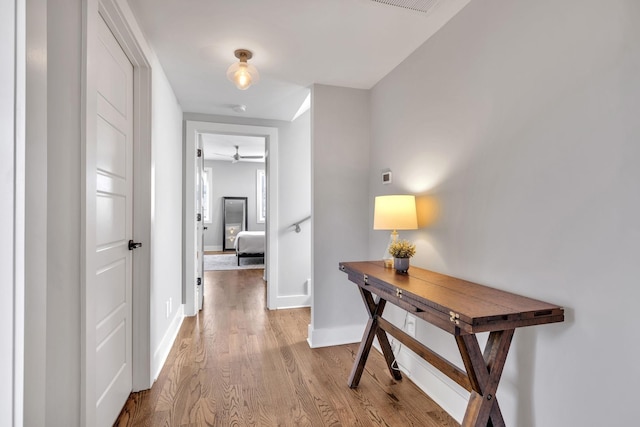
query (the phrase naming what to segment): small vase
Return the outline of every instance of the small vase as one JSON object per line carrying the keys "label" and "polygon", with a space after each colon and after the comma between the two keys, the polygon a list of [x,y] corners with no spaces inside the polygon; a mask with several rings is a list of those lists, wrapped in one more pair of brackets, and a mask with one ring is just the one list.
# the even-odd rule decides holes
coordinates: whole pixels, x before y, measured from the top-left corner
{"label": "small vase", "polygon": [[407,273],[408,270],[410,265],[410,258],[394,258],[394,267],[398,272],[403,273]]}

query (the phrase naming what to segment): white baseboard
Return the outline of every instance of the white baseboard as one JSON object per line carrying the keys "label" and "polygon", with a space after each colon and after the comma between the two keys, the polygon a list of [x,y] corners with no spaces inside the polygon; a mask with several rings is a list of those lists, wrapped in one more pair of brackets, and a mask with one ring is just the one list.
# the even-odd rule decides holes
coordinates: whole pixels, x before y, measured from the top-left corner
{"label": "white baseboard", "polygon": [[156,350],[153,355],[153,364],[152,369],[154,382],[158,379],[159,374],[165,363],[174,342],[180,329],[184,316],[184,306],[182,303],[176,311],[176,313]]}
{"label": "white baseboard", "polygon": [[205,246],[204,249],[206,251],[222,251],[222,245],[215,245],[211,246]]}
{"label": "white baseboard", "polygon": [[[396,360],[401,371],[405,377],[410,379],[426,394],[458,422],[461,423],[464,417],[469,397],[468,392],[410,350],[403,346],[396,356]],[[381,353],[377,339],[374,340],[374,348]]]}
{"label": "white baseboard", "polygon": [[310,307],[310,295],[294,295],[290,296],[277,296],[277,309],[288,309],[295,308]]}
{"label": "white baseboard", "polygon": [[352,325],[333,328],[313,329],[310,324],[308,328],[308,338],[307,340],[311,348],[316,348],[330,346],[347,344],[359,342],[362,340],[363,333],[366,325],[362,324],[360,325]]}

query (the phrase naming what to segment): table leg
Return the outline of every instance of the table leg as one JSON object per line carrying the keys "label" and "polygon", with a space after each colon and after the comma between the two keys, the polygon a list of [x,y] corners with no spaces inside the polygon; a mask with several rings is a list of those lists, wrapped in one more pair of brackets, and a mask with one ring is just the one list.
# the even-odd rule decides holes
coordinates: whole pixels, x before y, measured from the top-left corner
{"label": "table leg", "polygon": [[379,328],[376,318],[381,317],[387,301],[381,298],[376,303],[371,293],[363,288],[359,288],[368,313],[369,317],[363,336],[348,383],[350,388],[356,388],[360,380],[375,336],[377,336],[390,373],[394,379],[399,380],[402,378],[400,371],[393,367],[395,360],[388,338],[385,331]]}
{"label": "table leg", "polygon": [[[395,380],[401,380],[402,376],[400,371],[396,365],[396,358],[393,352],[386,332],[380,328],[376,327],[376,335],[388,368],[391,375]],[[367,290],[360,288],[359,287],[362,298],[366,305],[370,317],[375,319],[377,327],[377,318],[374,316],[381,316],[387,301],[380,298],[378,304],[382,304],[377,315],[374,315],[377,309],[373,295]]]}
{"label": "table leg", "polygon": [[461,427],[472,427],[486,426],[499,427],[506,426],[500,410],[498,401],[495,395],[497,390],[513,335],[514,329],[508,330],[491,332],[483,354],[480,349],[477,339],[475,335],[468,335],[456,336],[456,340],[473,390],[471,394],[468,406]]}

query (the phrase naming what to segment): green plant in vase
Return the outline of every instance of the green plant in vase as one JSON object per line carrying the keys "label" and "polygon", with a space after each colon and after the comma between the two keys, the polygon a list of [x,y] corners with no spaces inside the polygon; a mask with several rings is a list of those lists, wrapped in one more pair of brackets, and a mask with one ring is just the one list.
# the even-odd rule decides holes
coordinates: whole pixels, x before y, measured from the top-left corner
{"label": "green plant in vase", "polygon": [[397,240],[392,243],[389,247],[389,253],[393,256],[394,260],[394,267],[398,272],[405,273],[408,271],[410,263],[410,258],[415,255],[416,248],[415,244],[413,244],[406,240]]}

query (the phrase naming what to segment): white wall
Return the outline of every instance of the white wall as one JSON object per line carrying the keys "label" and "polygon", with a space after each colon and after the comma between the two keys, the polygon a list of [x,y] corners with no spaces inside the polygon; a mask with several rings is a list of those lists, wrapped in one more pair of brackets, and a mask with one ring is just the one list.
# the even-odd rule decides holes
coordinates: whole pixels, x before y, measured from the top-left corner
{"label": "white wall", "polygon": [[357,287],[349,284],[344,273],[338,270],[338,262],[364,260],[368,257],[369,204],[368,189],[370,132],[369,91],[318,85],[313,85],[311,107],[312,147],[312,283],[313,301],[309,340],[312,347],[316,347],[360,341],[367,318]]}
{"label": "white wall", "polygon": [[223,197],[247,197],[247,229],[251,231],[265,231],[265,224],[257,222],[256,202],[257,180],[257,169],[265,170],[265,163],[245,162],[232,163],[228,161],[214,161],[206,160],[205,167],[212,167],[212,181],[213,187],[211,192],[212,202],[212,223],[204,223],[208,228],[205,232],[205,247],[209,250],[222,250],[222,237]]}
{"label": "white wall", "polygon": [[48,203],[47,118],[48,111],[47,98],[48,83],[47,78],[48,69],[47,46],[48,39],[47,4],[45,0],[31,0],[26,3],[26,22],[25,117],[25,196],[24,205],[25,211],[24,246],[25,250],[24,275],[25,284],[24,297],[25,304],[24,321],[24,426],[38,426],[45,425],[47,332],[47,270],[48,266],[46,237],[49,226],[47,216]]}
{"label": "white wall", "polygon": [[306,112],[288,126],[282,128],[279,135],[279,183],[280,187],[279,196],[279,253],[279,291],[280,301],[287,300],[286,306],[310,305],[310,291],[308,282],[311,277],[311,220],[300,224],[300,232],[296,234],[294,224],[311,215],[311,175],[310,166],[311,162],[310,143],[310,113]]}
{"label": "white wall", "polygon": [[[601,2],[596,0],[474,1],[372,90],[372,142],[369,200],[378,194],[398,192],[432,196],[440,204],[440,217],[433,226],[404,235],[419,245],[412,264],[565,306],[566,322],[517,330],[498,395],[507,426],[564,426],[633,425],[637,423],[635,389],[640,370],[637,360],[640,342],[630,337],[637,328],[637,303],[640,298],[638,251],[640,207],[640,168],[636,167],[640,154],[640,49],[640,4],[634,0]],[[453,338],[420,322],[417,336],[445,355],[457,354]],[[460,418],[459,403],[464,397],[445,391],[431,393]],[[387,235],[370,230],[371,257],[378,257]],[[393,185],[381,186],[378,173],[385,168],[393,169]]]}
{"label": "white wall", "polygon": [[[80,420],[80,344],[81,318],[80,314],[81,270],[80,239],[81,209],[80,205],[81,157],[81,68],[70,64],[78,65],[82,62],[80,46],[76,43],[81,37],[81,1],[52,0],[48,2],[47,17],[47,54],[49,58],[65,58],[65,61],[53,60],[48,61],[47,81],[48,87],[46,99],[48,118],[46,141],[47,163],[47,181],[45,202],[46,233],[38,237],[38,242],[46,251],[44,258],[46,265],[46,383],[46,411],[42,414],[49,426],[66,422],[76,426]],[[62,102],[66,108],[59,108]]]}
{"label": "white wall", "polygon": [[[183,316],[182,303],[182,175],[182,110],[178,102],[159,62],[153,55],[152,70],[152,136],[152,184],[153,204],[151,240],[151,332],[152,372],[155,379],[164,363],[179,329]],[[167,316],[167,303],[170,307]]]}

